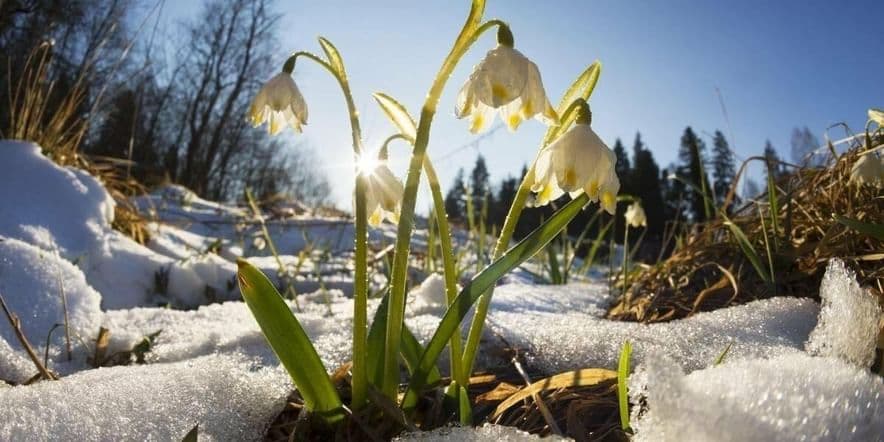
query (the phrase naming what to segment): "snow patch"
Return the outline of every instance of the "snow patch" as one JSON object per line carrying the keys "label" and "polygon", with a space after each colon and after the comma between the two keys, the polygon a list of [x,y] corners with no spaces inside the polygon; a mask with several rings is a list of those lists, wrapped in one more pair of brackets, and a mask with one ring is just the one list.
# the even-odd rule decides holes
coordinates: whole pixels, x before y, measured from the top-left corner
{"label": "snow patch", "polygon": [[257,369],[243,357],[214,355],[176,363],[106,368],[87,371],[55,381],[44,381],[33,385],[0,389],[0,440],[49,440],[58,439],[90,441],[113,440],[180,440],[196,425],[200,426],[199,435],[201,440],[259,440],[272,420],[281,411],[290,388],[287,375],[280,369]]}
{"label": "snow patch", "polygon": [[[103,314],[100,309],[101,296],[87,283],[80,269],[56,255],[18,240],[0,237],[0,291],[9,310],[20,318],[22,332],[36,350],[43,346],[50,331],[57,324],[65,324],[64,299],[66,299],[68,318],[72,343],[76,350],[82,347],[82,343],[97,335]],[[24,367],[15,361],[25,358],[25,352],[5,316],[0,314],[0,341],[7,345],[0,345],[0,359],[13,358],[8,365],[0,362],[0,379],[22,381]],[[60,327],[53,332],[49,355],[54,361],[61,358],[65,331]],[[18,357],[8,354],[12,349],[19,353]],[[29,360],[27,370],[34,371],[33,366]],[[85,355],[85,350],[77,353]]]}
{"label": "snow patch", "polygon": [[822,358],[796,353],[769,359],[744,360],[684,374],[676,363],[661,356],[648,359],[630,379],[631,402],[636,405],[646,399],[647,412],[631,422],[636,432],[635,441],[737,441],[760,440],[795,441],[881,441],[884,433],[884,384],[879,376],[835,358]]}

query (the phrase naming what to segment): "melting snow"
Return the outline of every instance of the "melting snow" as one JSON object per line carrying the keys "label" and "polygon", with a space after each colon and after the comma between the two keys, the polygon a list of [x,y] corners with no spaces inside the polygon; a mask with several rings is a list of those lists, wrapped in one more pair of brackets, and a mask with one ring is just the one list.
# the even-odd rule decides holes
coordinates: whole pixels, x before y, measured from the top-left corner
{"label": "melting snow", "polygon": [[[257,439],[279,410],[291,385],[242,302],[213,303],[237,298],[232,259],[244,253],[271,276],[278,276],[278,262],[253,246],[256,226],[244,210],[200,199],[182,187],[170,186],[135,200],[143,210],[156,216],[150,244],[143,247],[111,229],[113,202],[98,181],[82,172],[58,167],[42,156],[37,145],[0,141],[3,158],[0,169],[0,293],[22,321],[25,334],[40,351],[50,329],[63,321],[61,294],[63,286],[74,340],[74,361],[63,359],[63,333],[56,329],[50,342],[49,366],[65,375],[61,381],[9,388],[0,381],[0,440],[62,437],[80,440],[133,439],[179,439],[199,422],[202,437],[218,439]],[[823,307],[808,299],[776,298],[706,313],[670,323],[647,325],[606,321],[603,314],[612,297],[604,284],[577,283],[561,286],[522,284],[532,278],[518,275],[495,289],[484,348],[500,348],[501,338],[523,351],[534,365],[548,373],[588,367],[614,368],[625,339],[633,343],[632,399],[647,401],[634,420],[638,440],[881,440],[884,389],[881,379],[869,373],[881,312],[874,297],[860,288],[841,262],[832,261],[821,286]],[[283,266],[298,292],[298,306],[290,304],[330,371],[349,359],[353,303],[345,294],[352,288],[350,257],[353,229],[345,220],[303,216],[268,225],[283,259]],[[444,312],[445,298],[443,277],[432,274],[409,295],[406,323],[426,343]],[[110,351],[128,350],[145,336],[160,331],[144,365],[87,370],[86,360],[100,325],[111,331]],[[0,379],[22,383],[35,372],[4,317],[0,319]],[[430,433],[405,435],[402,440],[534,440],[513,429],[488,425],[477,429],[447,428]],[[394,231],[387,226],[371,233],[375,245],[389,243]],[[478,365],[494,363],[492,351],[483,351]],[[156,307],[165,303],[198,308],[187,311]],[[711,365],[726,347],[731,346],[722,366]],[[374,287],[383,286],[383,277],[375,274]]]}

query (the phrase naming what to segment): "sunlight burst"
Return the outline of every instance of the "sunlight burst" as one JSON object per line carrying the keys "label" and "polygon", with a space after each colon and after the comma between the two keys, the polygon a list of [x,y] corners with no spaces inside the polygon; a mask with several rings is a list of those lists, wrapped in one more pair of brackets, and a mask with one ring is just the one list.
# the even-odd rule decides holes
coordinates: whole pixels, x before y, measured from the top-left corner
{"label": "sunlight burst", "polygon": [[381,162],[377,158],[372,155],[361,155],[356,161],[357,170],[361,174],[367,176],[373,175],[376,169],[380,166]]}

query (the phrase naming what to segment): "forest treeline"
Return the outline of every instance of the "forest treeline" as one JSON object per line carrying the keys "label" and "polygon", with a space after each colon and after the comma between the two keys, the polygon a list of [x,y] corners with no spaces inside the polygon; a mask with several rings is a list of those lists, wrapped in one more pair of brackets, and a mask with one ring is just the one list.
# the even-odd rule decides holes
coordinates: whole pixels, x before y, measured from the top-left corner
{"label": "forest treeline", "polygon": [[287,194],[313,206],[329,203],[329,184],[316,166],[316,159],[305,145],[290,145],[250,127],[245,118],[250,101],[266,77],[277,69],[279,18],[272,0],[209,0],[202,2],[199,12],[189,19],[170,26],[160,19],[166,2],[129,0],[7,0],[0,2],[0,128],[0,134],[13,133],[10,116],[28,104],[6,105],[22,93],[19,87],[38,62],[46,65],[38,84],[49,91],[48,108],[63,102],[65,95],[77,90],[84,95],[68,118],[86,121],[87,129],[78,150],[96,161],[109,160],[137,181],[149,185],[165,182],[179,183],[210,199],[225,200],[240,198],[247,186],[260,195]]}
{"label": "forest treeline", "polygon": [[[733,187],[735,195],[726,210],[731,211],[745,198],[754,198],[764,190],[755,179],[743,176],[735,187],[739,165],[727,138],[718,130],[708,137],[711,148],[692,127],[686,127],[681,137],[677,163],[661,168],[638,132],[629,151],[620,138],[612,146],[617,158],[616,171],[621,183],[620,194],[630,196],[640,201],[647,215],[647,225],[640,254],[646,257],[656,257],[663,246],[664,234],[675,227],[683,228],[706,220],[710,215],[704,198],[714,198],[714,207],[723,207],[728,193]],[[483,223],[487,232],[500,231],[522,178],[527,172],[527,164],[518,176],[509,176],[492,184],[485,159],[479,154],[469,174],[462,168],[458,171],[445,199],[446,211],[452,221],[466,226],[472,223]],[[807,127],[794,129],[791,136],[790,157],[793,164],[806,165],[815,158],[813,152],[820,143]],[[565,194],[559,201],[548,206],[527,209],[522,213],[515,235],[521,239],[541,224],[542,220],[551,216],[556,209],[571,199]],[[785,163],[768,140],[758,155],[764,158],[768,170],[777,175],[785,173]],[[579,236],[595,213],[595,206],[591,206],[569,223],[568,234],[574,236]],[[624,227],[623,214],[630,201],[620,201],[614,219],[614,235],[616,242],[622,242]],[[590,229],[591,237],[604,222],[593,224]],[[637,241],[636,235],[631,235],[631,242]]]}

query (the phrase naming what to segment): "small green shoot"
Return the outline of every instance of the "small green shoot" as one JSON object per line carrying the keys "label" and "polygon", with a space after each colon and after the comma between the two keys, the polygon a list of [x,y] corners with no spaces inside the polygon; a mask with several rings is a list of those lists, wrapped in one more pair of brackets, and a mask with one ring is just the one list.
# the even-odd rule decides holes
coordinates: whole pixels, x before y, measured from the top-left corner
{"label": "small green shoot", "polygon": [[630,422],[627,385],[629,370],[629,362],[632,349],[630,341],[625,341],[621,351],[618,365],[617,384],[618,398],[621,427],[624,431],[631,432]]}

